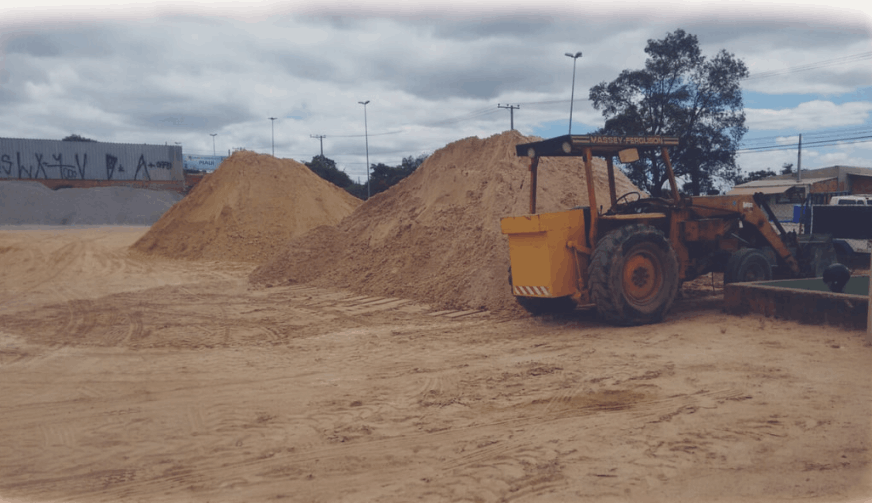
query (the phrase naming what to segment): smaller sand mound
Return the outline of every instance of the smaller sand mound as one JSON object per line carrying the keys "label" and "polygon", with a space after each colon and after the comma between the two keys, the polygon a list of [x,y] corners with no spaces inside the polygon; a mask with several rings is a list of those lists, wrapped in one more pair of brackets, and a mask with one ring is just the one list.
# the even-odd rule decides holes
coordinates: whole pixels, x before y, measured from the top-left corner
{"label": "smaller sand mound", "polygon": [[171,208],[132,248],[142,252],[175,258],[262,262],[287,241],[319,226],[336,224],[355,209],[362,202],[340,188],[320,178],[304,165],[292,160],[275,158],[271,156],[244,151],[235,153],[224,161],[216,171],[206,176],[187,197]]}
{"label": "smaller sand mound", "polygon": [[[500,219],[505,216],[526,214],[529,209],[529,160],[516,156],[515,145],[537,139],[525,137],[514,130],[485,139],[469,138],[457,141],[435,152],[411,175],[387,191],[371,198],[335,227],[319,227],[290,243],[284,251],[258,267],[250,277],[255,284],[280,284],[291,282],[309,282],[346,288],[366,294],[409,298],[446,308],[512,309],[516,304],[507,282],[509,259],[507,240],[500,230]],[[539,169],[538,212],[557,211],[589,203],[581,158],[543,158]],[[604,159],[595,159],[595,192],[599,202],[608,201],[608,187]],[[622,173],[616,172],[618,194],[637,190]]]}

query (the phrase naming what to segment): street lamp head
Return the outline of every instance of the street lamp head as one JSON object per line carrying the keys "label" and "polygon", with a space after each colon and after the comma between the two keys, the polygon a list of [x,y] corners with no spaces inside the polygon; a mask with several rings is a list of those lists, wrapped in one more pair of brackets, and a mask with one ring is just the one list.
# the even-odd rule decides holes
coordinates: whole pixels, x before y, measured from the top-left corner
{"label": "street lamp head", "polygon": [[365,101],[366,102],[362,101],[359,101],[359,104],[366,105],[371,101],[369,100]]}
{"label": "street lamp head", "polygon": [[576,59],[580,57],[582,57],[582,52],[578,52],[574,54],[570,53],[565,53],[565,55],[574,59]]}

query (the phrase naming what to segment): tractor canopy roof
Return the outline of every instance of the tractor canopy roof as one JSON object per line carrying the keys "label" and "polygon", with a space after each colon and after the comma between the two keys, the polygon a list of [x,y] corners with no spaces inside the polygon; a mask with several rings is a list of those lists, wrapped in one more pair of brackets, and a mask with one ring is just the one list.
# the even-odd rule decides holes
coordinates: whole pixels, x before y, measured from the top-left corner
{"label": "tractor canopy roof", "polygon": [[590,148],[592,156],[611,157],[624,150],[677,146],[679,141],[678,137],[655,136],[619,136],[597,135],[565,135],[536,142],[516,145],[516,154],[521,157],[579,156],[583,156],[585,149]]}

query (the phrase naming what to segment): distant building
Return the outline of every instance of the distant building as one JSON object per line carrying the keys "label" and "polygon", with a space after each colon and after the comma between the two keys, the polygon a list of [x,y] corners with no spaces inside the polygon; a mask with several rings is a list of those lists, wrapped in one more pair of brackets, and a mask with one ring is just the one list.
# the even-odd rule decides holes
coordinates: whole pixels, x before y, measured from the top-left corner
{"label": "distant building", "polygon": [[832,196],[854,194],[872,194],[872,168],[840,166],[833,166],[812,170],[802,170],[800,174],[777,175],[736,186],[726,194],[733,195],[763,193],[769,205],[779,220],[788,221],[794,219],[794,206],[804,204],[807,199],[813,204],[827,204]]}

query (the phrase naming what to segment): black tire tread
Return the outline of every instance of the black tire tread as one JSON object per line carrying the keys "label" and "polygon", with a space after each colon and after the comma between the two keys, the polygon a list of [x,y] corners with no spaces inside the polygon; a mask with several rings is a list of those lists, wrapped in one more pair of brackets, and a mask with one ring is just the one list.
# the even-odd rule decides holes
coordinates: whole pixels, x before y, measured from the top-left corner
{"label": "black tire tread", "polygon": [[[766,262],[767,266],[769,265],[768,260],[763,252],[755,248],[742,248],[731,255],[728,261],[724,274],[724,284],[741,282],[740,275],[740,270],[745,263],[753,256]],[[763,280],[772,279],[772,273],[771,266],[768,266],[768,274]]]}
{"label": "black tire tread", "polygon": [[[591,297],[601,318],[610,323],[622,325],[636,325],[661,321],[671,306],[676,296],[680,282],[677,277],[678,267],[677,256],[663,233],[654,227],[642,224],[631,224],[619,228],[608,233],[596,244],[589,267],[589,287]],[[674,281],[664,275],[667,286],[671,290],[665,303],[654,312],[648,315],[641,315],[628,305],[619,305],[619,296],[612,295],[610,282],[612,259],[615,255],[621,253],[622,245],[631,237],[639,234],[649,234],[651,239],[662,240],[668,247],[667,260],[672,261],[671,267],[675,272]]]}

